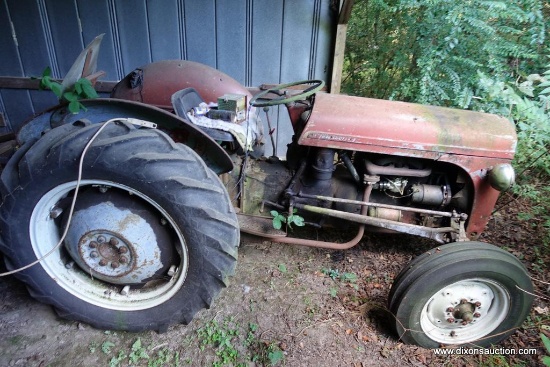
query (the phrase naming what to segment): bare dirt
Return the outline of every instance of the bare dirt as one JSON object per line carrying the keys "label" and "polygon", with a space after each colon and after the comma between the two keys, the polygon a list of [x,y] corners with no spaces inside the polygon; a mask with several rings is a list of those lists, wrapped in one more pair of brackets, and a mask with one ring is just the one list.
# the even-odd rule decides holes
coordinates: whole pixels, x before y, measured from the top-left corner
{"label": "bare dirt", "polygon": [[[394,277],[409,260],[436,245],[404,235],[367,235],[358,246],[343,253],[311,248],[282,245],[247,237],[242,239],[237,270],[228,288],[223,291],[211,309],[200,312],[189,326],[174,325],[165,333],[159,334],[154,332],[132,333],[96,330],[87,325],[59,319],[49,306],[38,303],[29,296],[24,285],[12,277],[0,278],[0,366],[222,366],[225,358],[226,365],[258,366],[265,365],[308,366],[432,366],[522,365],[539,366],[544,352],[538,333],[548,333],[549,307],[548,284],[536,282],[537,291],[543,297],[537,297],[530,319],[510,338],[500,346],[506,348],[539,348],[536,356],[435,356],[433,351],[401,343],[391,331],[391,316],[386,310],[386,300]],[[482,240],[502,245],[522,259],[535,278],[549,282],[548,254],[534,248],[540,244],[539,224],[534,220],[520,222],[516,216],[522,205],[515,204],[496,214]],[[333,240],[339,239],[343,233],[333,232],[324,235]]]}

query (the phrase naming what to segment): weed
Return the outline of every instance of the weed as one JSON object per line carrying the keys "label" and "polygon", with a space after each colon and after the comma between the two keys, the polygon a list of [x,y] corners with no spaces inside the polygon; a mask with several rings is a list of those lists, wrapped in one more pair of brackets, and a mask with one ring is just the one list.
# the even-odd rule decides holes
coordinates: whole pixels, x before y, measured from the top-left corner
{"label": "weed", "polygon": [[286,273],[287,272],[287,268],[285,264],[279,264],[278,266],[278,270],[282,273]]}
{"label": "weed", "polygon": [[296,214],[295,214],[298,210],[294,209],[292,214],[287,216],[283,213],[280,213],[273,209],[270,213],[273,217],[273,227],[276,229],[282,229],[282,223],[286,223],[287,227],[292,229],[292,223],[300,227],[305,225],[304,218]]}
{"label": "weed", "polygon": [[101,349],[104,354],[110,354],[111,352],[111,348],[115,346],[115,344],[109,341],[102,342]]}
{"label": "weed", "polygon": [[247,336],[243,344],[247,347],[248,347],[254,343],[255,341],[255,333],[258,329],[259,327],[257,324],[253,323],[249,323],[248,331]]}
{"label": "weed", "polygon": [[127,357],[123,350],[119,351],[118,355],[111,358],[111,359],[109,362],[109,367],[116,367],[120,366],[121,362],[123,362]]}
{"label": "weed", "polygon": [[344,282],[355,283],[357,280],[357,275],[354,273],[345,272],[341,273],[336,269],[331,269],[323,268],[321,272],[329,277],[333,280],[339,280]]}
{"label": "weed", "polygon": [[95,353],[96,349],[97,351],[98,344],[96,342],[92,341],[89,346],[90,347],[88,347],[91,354]]}
{"label": "weed", "polygon": [[258,364],[264,365],[275,366],[284,360],[284,354],[281,350],[276,343],[270,342],[258,342],[256,345],[255,354],[252,360]]}
{"label": "weed", "polygon": [[204,350],[208,345],[215,349],[218,360],[214,361],[213,366],[216,367],[228,365],[235,365],[240,356],[233,343],[238,335],[238,330],[234,323],[234,319],[231,317],[225,319],[221,325],[215,320],[210,321],[210,322],[196,331],[200,340],[200,349]]}
{"label": "weed", "polygon": [[133,344],[131,348],[131,352],[129,356],[129,358],[130,362],[134,364],[138,363],[141,359],[149,359],[149,357],[145,350],[146,349],[142,347],[141,339],[139,337]]}
{"label": "weed", "polygon": [[64,90],[62,84],[52,79],[51,71],[51,67],[46,67],[40,79],[40,89],[49,89],[62,101],[68,102],[68,108],[71,113],[78,113],[81,109],[85,111],[85,107],[78,101],[81,99],[97,98],[98,95],[91,83],[89,79],[83,78],[78,79],[72,87]]}

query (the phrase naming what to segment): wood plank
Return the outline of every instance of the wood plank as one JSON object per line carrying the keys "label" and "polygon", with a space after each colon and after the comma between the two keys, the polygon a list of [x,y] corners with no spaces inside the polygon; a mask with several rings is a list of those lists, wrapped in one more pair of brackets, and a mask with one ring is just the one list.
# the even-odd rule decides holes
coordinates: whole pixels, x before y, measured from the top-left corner
{"label": "wood plank", "polygon": [[[16,89],[37,90],[39,89],[40,81],[39,79],[24,77],[0,76],[0,89]],[[97,92],[101,92],[110,93],[118,81],[97,81],[94,86]],[[58,82],[63,82],[59,78],[54,80]],[[91,76],[97,77],[97,73],[96,73]]]}

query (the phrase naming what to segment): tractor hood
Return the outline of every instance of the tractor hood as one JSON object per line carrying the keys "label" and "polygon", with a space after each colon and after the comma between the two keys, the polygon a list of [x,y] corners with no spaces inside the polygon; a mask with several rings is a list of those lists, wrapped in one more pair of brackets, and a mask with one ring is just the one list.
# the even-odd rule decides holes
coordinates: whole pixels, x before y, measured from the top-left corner
{"label": "tractor hood", "polygon": [[317,93],[311,115],[299,140],[299,144],[311,146],[326,147],[337,149],[417,156],[435,159],[443,154],[456,154],[494,158],[513,159],[517,139],[514,126],[509,120],[495,115],[469,111],[407,103],[333,94]]}

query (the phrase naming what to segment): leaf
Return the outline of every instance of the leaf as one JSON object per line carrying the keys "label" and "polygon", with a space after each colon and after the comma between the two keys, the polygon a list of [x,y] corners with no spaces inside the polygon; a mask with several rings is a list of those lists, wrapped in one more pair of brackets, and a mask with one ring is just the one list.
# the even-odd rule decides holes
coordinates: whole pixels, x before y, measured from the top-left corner
{"label": "leaf", "polygon": [[543,90],[538,93],[540,94],[546,94],[550,93],[550,87],[548,87]]}
{"label": "leaf", "polygon": [[282,223],[280,218],[278,217],[280,216],[277,216],[273,218],[273,227],[278,230],[280,230],[282,227]]}
{"label": "leaf", "polygon": [[287,271],[286,265],[284,264],[279,264],[278,266],[278,270],[282,273],[286,273]]}
{"label": "leaf", "polygon": [[82,105],[81,104],[81,103],[77,101],[79,100],[75,100],[70,102],[68,108],[71,113],[76,114],[80,111]]}
{"label": "leaf", "polygon": [[270,214],[274,217],[276,217],[280,214],[275,210],[272,210],[271,212],[270,210]]}
{"label": "leaf", "polygon": [[108,354],[111,352],[111,348],[115,346],[115,344],[109,341],[106,341],[101,345],[101,349],[104,354]]}
{"label": "leaf", "polygon": [[42,75],[43,79],[45,77],[51,77],[51,69],[48,65],[43,71]]}
{"label": "leaf", "polygon": [[78,81],[74,84],[74,88],[77,94],[80,95],[81,95],[83,90],[82,89],[82,84]]}
{"label": "leaf", "polygon": [[78,95],[73,92],[69,92],[71,91],[63,93],[63,98],[70,102],[77,101],[78,99]]}
{"label": "leaf", "polygon": [[97,98],[98,96],[97,92],[96,91],[89,80],[85,78],[82,78],[77,81],[77,84],[81,86],[82,90],[82,93],[83,97],[88,98]]}
{"label": "leaf", "polygon": [[302,227],[300,226],[305,226],[305,222],[303,217],[299,216],[293,216],[295,217],[294,220],[294,224],[297,224],[295,225]]}
{"label": "leaf", "polygon": [[272,366],[276,365],[277,363],[284,359],[284,355],[281,350],[277,350],[275,351],[269,352],[268,357],[269,361]]}
{"label": "leaf", "polygon": [[62,92],[62,85],[54,82],[50,84],[49,87],[55,95],[59,98],[61,98]]}
{"label": "leaf", "polygon": [[550,340],[547,336],[542,333],[540,333],[540,336],[543,343],[548,353],[550,353]]}
{"label": "leaf", "polygon": [[50,88],[51,83],[52,85],[51,78],[52,77],[46,76],[45,76],[41,78],[40,83],[40,89],[45,89]]}
{"label": "leaf", "polygon": [[135,351],[141,348],[141,340],[139,337],[133,344],[131,348],[132,348],[132,351]]}
{"label": "leaf", "polygon": [[336,298],[337,296],[337,289],[335,288],[330,288],[329,293],[332,296],[330,297]]}

